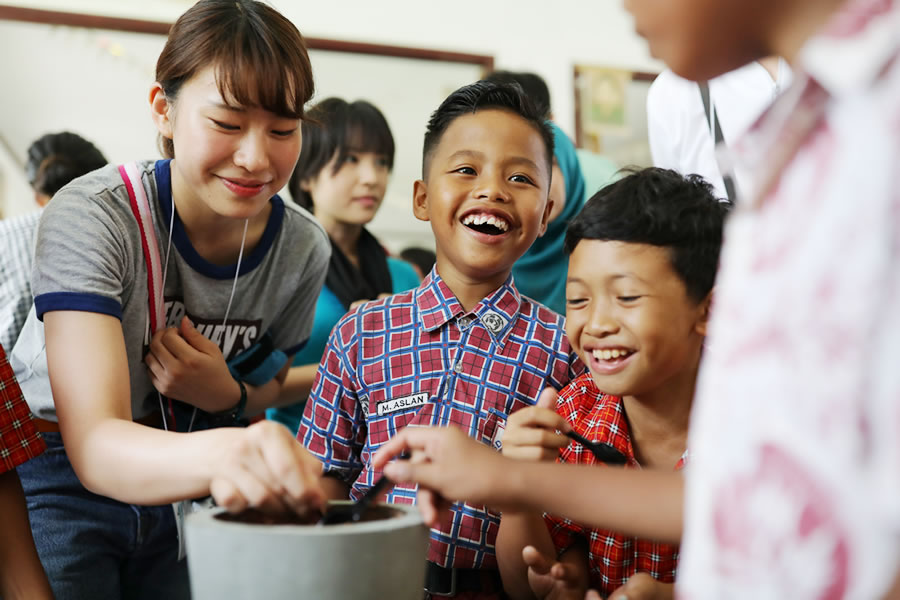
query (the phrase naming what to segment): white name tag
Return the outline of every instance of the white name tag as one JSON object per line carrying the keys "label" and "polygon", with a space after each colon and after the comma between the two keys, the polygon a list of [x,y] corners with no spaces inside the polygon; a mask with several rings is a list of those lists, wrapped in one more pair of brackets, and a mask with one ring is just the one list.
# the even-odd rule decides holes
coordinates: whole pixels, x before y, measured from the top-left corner
{"label": "white name tag", "polygon": [[505,432],[505,421],[501,422],[498,422],[494,434],[492,438],[491,444],[494,449],[498,451],[502,451],[502,439]]}
{"label": "white name tag", "polygon": [[417,407],[426,404],[428,400],[428,393],[418,393],[412,395],[383,401],[377,404],[377,415],[380,416],[401,410]]}

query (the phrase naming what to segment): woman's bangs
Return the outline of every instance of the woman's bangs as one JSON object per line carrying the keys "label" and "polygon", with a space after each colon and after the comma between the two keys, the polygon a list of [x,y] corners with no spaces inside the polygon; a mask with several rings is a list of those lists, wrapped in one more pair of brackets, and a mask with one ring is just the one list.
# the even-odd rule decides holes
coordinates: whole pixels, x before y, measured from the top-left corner
{"label": "woman's bangs", "polygon": [[353,110],[347,124],[344,142],[344,148],[360,152],[370,152],[387,157],[389,167],[393,167],[395,148],[394,140],[388,125],[381,115],[363,110]]}
{"label": "woman's bangs", "polygon": [[308,75],[300,61],[280,61],[274,54],[252,49],[247,53],[246,48],[242,54],[226,51],[218,62],[217,79],[220,94],[226,102],[248,107],[257,106],[281,117],[295,119],[303,118],[304,106],[312,95],[312,79]]}

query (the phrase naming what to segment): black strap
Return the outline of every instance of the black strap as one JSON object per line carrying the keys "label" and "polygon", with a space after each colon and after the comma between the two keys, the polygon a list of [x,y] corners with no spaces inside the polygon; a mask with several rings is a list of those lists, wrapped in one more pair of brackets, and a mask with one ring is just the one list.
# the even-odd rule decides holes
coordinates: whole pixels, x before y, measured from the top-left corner
{"label": "black strap", "polygon": [[332,240],[332,252],[326,277],[325,285],[334,293],[345,308],[349,309],[351,303],[360,299],[371,300],[377,299],[379,294],[392,292],[392,283],[385,250],[371,233],[363,228],[357,246],[360,264],[359,268],[349,260]]}
{"label": "black strap", "polygon": [[[707,81],[700,81],[698,85],[703,103],[707,123],[710,123],[712,110],[709,86]],[[725,145],[724,139],[717,114],[712,115],[711,133],[713,136],[715,146]],[[723,180],[728,198],[732,203],[736,201],[736,192],[733,178],[730,174],[722,173]]]}
{"label": "black strap", "polygon": [[502,589],[502,583],[499,573],[496,569],[455,569],[443,567],[429,561],[427,565],[426,574],[425,589],[432,597],[453,596],[462,592],[477,592],[500,593]]}

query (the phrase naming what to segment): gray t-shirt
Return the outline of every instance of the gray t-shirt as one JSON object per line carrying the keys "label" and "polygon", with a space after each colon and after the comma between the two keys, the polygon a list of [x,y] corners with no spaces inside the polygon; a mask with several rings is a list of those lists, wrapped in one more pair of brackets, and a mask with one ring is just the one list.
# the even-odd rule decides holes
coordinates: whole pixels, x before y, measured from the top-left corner
{"label": "gray t-shirt", "polygon": [[[127,191],[116,166],[111,165],[73,181],[57,193],[43,213],[37,237],[32,282],[35,304],[10,358],[31,410],[42,418],[56,420],[47,371],[42,319],[44,313],[55,310],[72,310],[109,314],[121,319],[129,367],[133,418],[143,417],[160,406],[143,359],[147,350],[149,314],[147,275],[139,228],[130,206]],[[271,215],[261,239],[253,250],[244,254],[227,323],[223,324],[237,265],[220,266],[207,262],[194,250],[176,213],[167,275],[164,287],[166,326],[177,326],[185,313],[203,335],[217,343],[227,361],[239,355],[268,332],[275,347],[290,356],[302,346],[310,335],[316,301],[327,271],[330,249],[327,234],[308,212],[275,196],[271,200]],[[149,201],[163,263],[165,259],[172,206],[169,161],[148,161],[137,165]]]}

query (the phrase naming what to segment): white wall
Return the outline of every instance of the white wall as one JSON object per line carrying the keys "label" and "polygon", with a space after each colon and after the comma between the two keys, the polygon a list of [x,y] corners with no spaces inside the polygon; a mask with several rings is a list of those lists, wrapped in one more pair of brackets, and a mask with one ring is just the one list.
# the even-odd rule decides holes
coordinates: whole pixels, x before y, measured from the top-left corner
{"label": "white wall", "polygon": [[[649,57],[644,42],[634,34],[631,20],[618,0],[558,0],[552,4],[542,0],[455,0],[449,3],[424,0],[316,0],[271,0],[272,4],[294,21],[306,36],[492,55],[497,68],[534,71],[544,77],[550,87],[556,120],[570,135],[574,133],[573,65],[595,64],[647,71],[660,71],[661,65]],[[7,0],[5,4],[171,22],[191,5],[194,0]],[[18,85],[28,86],[19,71],[13,80],[14,65],[7,57],[19,52],[31,53],[40,51],[40,40],[34,40],[29,48],[9,48],[0,41],[0,81],[16,81],[17,86],[7,86],[0,99],[16,118],[41,119],[46,131],[69,129],[85,132],[87,138],[101,123],[77,125],[78,114],[47,115],[16,104],[15,90]],[[134,121],[147,122],[145,128],[136,127],[118,135],[143,138],[142,144],[152,144],[153,132],[146,116],[145,98],[134,104]],[[397,228],[395,215],[404,210],[403,201],[388,203],[372,227],[375,231]],[[9,215],[31,210],[30,201],[6,196],[5,214]],[[98,55],[97,69],[110,69],[110,83],[122,75],[112,61]],[[144,155],[120,152],[101,144],[111,161],[121,161]],[[411,188],[411,181],[398,181],[396,176],[391,185],[395,194]],[[4,182],[10,177],[6,172],[0,180],[0,194],[19,187]],[[412,221],[411,214],[407,226],[419,236],[428,229]],[[0,125],[0,134],[7,136],[15,124]],[[105,90],[101,100],[121,95],[114,90]],[[90,90],[66,89],[63,94],[86,94]],[[416,94],[415,81],[410,81],[408,94]],[[392,249],[398,244],[385,240]],[[135,77],[134,68],[127,77]],[[115,145],[127,143],[123,138]]]}
{"label": "white wall", "polygon": [[[22,214],[39,209],[34,200],[34,194],[22,173],[21,158],[13,155],[5,144],[0,144],[0,218],[5,218]],[[2,202],[3,198],[10,199],[10,202]]]}
{"label": "white wall", "polygon": [[[645,43],[634,33],[632,21],[619,0],[446,0],[271,0],[271,4],[288,16],[306,36],[468,52],[495,56],[496,68],[533,71],[543,76],[550,86],[557,120],[566,131],[573,134],[574,110],[572,71],[575,63],[597,64],[647,71],[660,71],[661,64],[649,56]],[[192,4],[194,0],[6,0],[5,4],[153,20],[172,21]]]}

